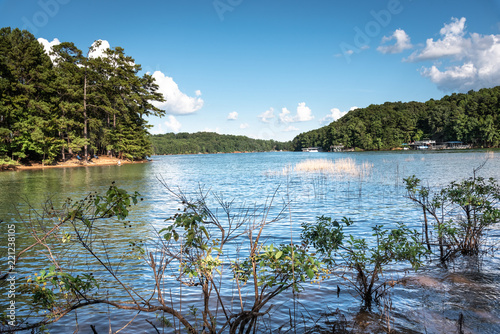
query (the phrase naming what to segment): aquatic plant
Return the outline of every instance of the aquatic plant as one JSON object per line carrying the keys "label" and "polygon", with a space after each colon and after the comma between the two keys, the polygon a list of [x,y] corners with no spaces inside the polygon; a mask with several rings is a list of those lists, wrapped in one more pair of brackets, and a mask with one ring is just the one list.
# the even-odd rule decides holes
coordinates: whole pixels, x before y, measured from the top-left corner
{"label": "aquatic plant", "polygon": [[[482,247],[485,242],[484,231],[494,225],[500,223],[500,186],[494,178],[487,179],[476,177],[474,172],[474,177],[458,182],[454,181],[444,188],[434,190],[421,185],[421,180],[414,176],[404,179],[407,191],[407,197],[421,208],[423,213],[425,242],[429,250],[438,245],[440,261],[447,261],[457,254],[468,255],[479,255],[482,251]],[[437,244],[429,236],[429,227],[431,223],[437,233]],[[428,217],[433,220],[430,224]]]}
{"label": "aquatic plant", "polygon": [[[68,199],[61,209],[54,209],[52,203],[47,203],[43,212],[34,212],[27,222],[36,242],[18,253],[15,263],[32,251],[42,252],[51,262],[49,269],[42,269],[28,277],[20,292],[30,300],[29,305],[35,316],[17,320],[0,329],[8,332],[37,328],[56,322],[76,310],[102,304],[114,309],[131,310],[156,317],[162,312],[162,323],[172,325],[175,331],[183,329],[190,333],[249,333],[257,328],[257,320],[270,312],[272,299],[288,290],[301,291],[305,282],[319,278],[321,264],[300,245],[288,244],[273,245],[262,240],[262,233],[266,226],[279,220],[286,206],[273,217],[270,213],[276,193],[263,206],[233,210],[233,201],[225,201],[222,196],[201,190],[196,198],[191,200],[181,192],[174,192],[160,179],[169,192],[179,200],[182,208],[165,222],[166,226],[158,231],[155,239],[131,240],[125,258],[143,261],[147,276],[152,277],[151,286],[146,290],[137,282],[129,279],[117,263],[110,261],[117,255],[110,252],[123,250],[108,247],[104,236],[107,225],[122,221],[125,228],[133,226],[126,220],[130,205],[138,203],[140,195],[129,193],[112,185],[104,195],[94,193],[77,202]],[[77,258],[63,259],[73,252],[94,260],[93,272],[76,272],[71,268],[79,266]],[[183,291],[202,296],[201,303],[182,309]],[[237,298],[241,307],[232,308],[233,301],[222,297],[221,291],[235,285],[238,290]],[[245,251],[239,250],[237,258],[226,256],[225,252],[233,251],[233,243],[246,243]],[[218,204],[217,210],[212,210],[207,203],[207,195]],[[179,291],[179,299],[173,302],[171,290]],[[107,295],[111,287],[115,292],[112,298]],[[172,315],[172,321],[166,321],[165,315]],[[152,327],[157,328],[153,321],[147,321]]]}
{"label": "aquatic plant", "polygon": [[344,217],[340,222],[329,217],[320,216],[315,223],[303,223],[302,237],[305,243],[314,247],[317,252],[322,255],[322,261],[326,263],[331,273],[338,275],[353,287],[361,298],[364,307],[370,308],[372,301],[376,300],[384,294],[384,290],[389,286],[385,280],[381,281],[381,277],[386,267],[391,264],[404,261],[409,262],[414,270],[418,270],[422,263],[421,258],[426,252],[419,239],[419,234],[416,230],[412,230],[400,223],[395,229],[383,229],[383,225],[376,225],[373,229],[374,244],[370,244],[366,238],[357,238],[352,235],[345,235],[344,228],[353,225],[352,220]]}
{"label": "aquatic plant", "polygon": [[311,173],[318,172],[333,175],[341,176],[346,175],[353,176],[368,175],[371,171],[373,164],[365,162],[358,164],[351,158],[342,158],[334,160],[324,159],[308,159],[298,163],[294,166],[294,171],[298,172],[302,172]]}

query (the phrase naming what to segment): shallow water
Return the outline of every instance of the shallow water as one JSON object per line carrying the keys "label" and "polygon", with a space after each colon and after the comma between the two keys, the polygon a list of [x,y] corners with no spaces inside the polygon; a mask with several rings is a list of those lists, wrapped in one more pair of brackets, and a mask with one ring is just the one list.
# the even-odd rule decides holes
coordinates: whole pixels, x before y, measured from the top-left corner
{"label": "shallow water", "polygon": [[[139,285],[141,291],[149,291],[152,278],[143,261],[128,256],[128,242],[133,239],[154,237],[154,231],[166,226],[164,221],[181,206],[161,185],[160,178],[173,189],[180,189],[192,197],[201,188],[223,196],[225,200],[235,200],[234,206],[265,205],[276,191],[270,216],[277,215],[285,202],[291,201],[281,221],[265,227],[263,238],[275,244],[300,240],[301,222],[314,222],[317,216],[324,215],[339,219],[345,216],[356,222],[347,232],[370,238],[372,226],[383,224],[390,228],[400,221],[420,230],[420,211],[406,199],[402,179],[414,174],[432,187],[445,185],[452,181],[470,177],[474,169],[487,160],[478,175],[500,179],[500,152],[473,151],[417,152],[401,152],[321,153],[263,153],[169,156],[154,157],[152,164],[40,170],[0,173],[0,220],[17,223],[17,249],[28,243],[28,236],[20,223],[19,216],[26,215],[27,203],[37,205],[49,196],[55,204],[69,197],[80,198],[92,191],[104,192],[112,181],[125,190],[140,192],[145,200],[133,209],[129,218],[133,223],[126,230],[120,221],[103,227],[101,237],[106,239],[108,251],[114,254],[110,262],[124,265],[120,272],[128,283]],[[391,290],[389,303],[393,304],[389,316],[391,329],[403,333],[447,333],[456,331],[459,314],[463,313],[465,333],[500,333],[500,260],[497,255],[485,257],[481,264],[458,261],[445,269],[433,262],[402,285],[397,285]],[[337,279],[331,279],[318,285],[305,284],[306,290],[297,295],[284,294],[274,301],[275,306],[260,324],[259,332],[275,332],[290,328],[290,314],[297,321],[298,333],[315,327],[331,331],[334,325],[365,333],[382,332],[388,327],[387,317],[381,316],[384,305],[369,312],[360,312],[360,304],[353,290]],[[338,176],[314,173],[286,173],[286,168],[305,160],[317,158],[336,160],[350,157],[358,166],[364,163],[372,165],[371,172],[363,177],[348,175]],[[117,331],[137,314],[122,311],[109,313],[107,307],[94,306],[91,310],[77,312],[80,333],[91,333],[90,324],[95,325],[98,332]],[[201,295],[175,283],[170,293],[174,304],[182,292],[183,311],[199,302]],[[155,330],[144,321],[152,316],[139,314],[132,323],[119,333],[151,333]],[[240,306],[234,282],[228,281],[221,290],[224,299],[234,310]],[[75,316],[69,316],[53,326],[53,333],[74,332]],[[29,273],[42,260],[35,254],[21,263],[20,273]],[[392,266],[386,273],[387,277],[402,278],[409,266]],[[76,268],[83,270],[94,267],[92,260],[82,254],[71,253],[81,259]],[[230,247],[225,255],[227,262],[237,254],[237,247]],[[489,233],[498,243],[500,231],[494,230]],[[338,322],[339,317],[337,309],[345,316],[345,323]],[[0,270],[5,271],[5,259],[0,265]],[[337,298],[337,285],[342,291]],[[113,286],[108,286],[110,293],[115,291]],[[6,233],[2,222],[2,236]],[[6,240],[0,242],[4,248]],[[167,333],[172,330],[161,328]]]}

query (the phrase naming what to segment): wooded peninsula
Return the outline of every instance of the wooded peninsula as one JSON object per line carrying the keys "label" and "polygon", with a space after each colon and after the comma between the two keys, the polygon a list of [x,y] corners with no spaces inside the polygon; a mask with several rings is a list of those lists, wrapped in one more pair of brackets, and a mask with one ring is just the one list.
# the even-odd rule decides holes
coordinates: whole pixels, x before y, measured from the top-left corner
{"label": "wooded peninsula", "polygon": [[292,149],[297,150],[307,147],[321,147],[325,150],[329,150],[333,146],[343,146],[347,148],[366,150],[388,150],[399,147],[403,144],[421,140],[427,138],[439,142],[458,141],[480,148],[487,148],[500,147],[500,86],[492,88],[470,91],[465,94],[454,94],[445,96],[439,100],[432,99],[426,102],[389,102],[379,105],[371,105],[367,107],[353,110],[338,120],[318,129],[303,133],[294,138],[292,142]]}

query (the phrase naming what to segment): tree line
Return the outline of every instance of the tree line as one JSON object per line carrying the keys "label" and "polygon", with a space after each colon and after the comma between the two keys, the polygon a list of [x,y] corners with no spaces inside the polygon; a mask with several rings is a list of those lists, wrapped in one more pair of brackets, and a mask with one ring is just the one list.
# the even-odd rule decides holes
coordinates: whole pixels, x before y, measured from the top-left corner
{"label": "tree line", "polygon": [[151,75],[147,74],[140,76],[141,66],[120,47],[106,49],[100,57],[91,54],[101,45],[98,40],[85,53],[69,41],[53,46],[50,57],[34,36],[29,31],[7,28],[0,29],[0,159],[11,159],[18,162],[39,161],[50,164],[78,153],[85,157],[97,154],[111,154],[120,158],[139,159],[153,153],[147,130],[149,126],[143,116],[151,115],[162,116],[165,112],[152,105],[153,101],[165,101]]}
{"label": "tree line", "polygon": [[225,135],[209,132],[199,132],[197,133],[175,133],[160,134],[151,136],[154,154],[162,155],[167,154],[186,154],[209,153],[230,153],[239,151],[244,152],[259,152],[277,150],[290,150],[290,142],[286,143],[272,140],[265,140],[253,139],[245,136]]}
{"label": "tree line", "polygon": [[427,138],[440,142],[451,141],[461,141],[467,144],[471,144],[475,147],[486,147],[491,148],[500,146],[500,86],[492,88],[445,96],[439,100],[432,99],[423,103],[419,102],[389,102],[379,105],[373,105],[351,111],[343,117],[338,120],[318,129],[303,133],[293,139],[292,146],[294,150],[300,150],[304,147],[316,146],[328,150],[335,145],[343,145],[347,148],[356,148],[366,150],[385,150],[399,147],[403,144]]}

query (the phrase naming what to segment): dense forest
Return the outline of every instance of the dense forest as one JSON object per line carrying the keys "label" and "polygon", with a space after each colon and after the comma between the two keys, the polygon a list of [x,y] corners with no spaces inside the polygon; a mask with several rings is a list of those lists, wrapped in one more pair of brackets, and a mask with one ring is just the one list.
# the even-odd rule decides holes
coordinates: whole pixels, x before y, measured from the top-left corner
{"label": "dense forest", "polygon": [[286,143],[279,142],[272,140],[261,140],[249,138],[245,136],[225,135],[221,135],[216,133],[206,132],[192,133],[194,134],[184,133],[180,133],[176,134],[172,133],[162,134],[151,136],[154,153],[159,155],[168,154],[185,154],[208,153],[217,153],[219,152],[228,153],[240,151],[241,152],[257,152],[277,150],[290,150],[290,142]]}
{"label": "dense forest", "polygon": [[467,144],[471,144],[475,147],[500,147],[500,86],[494,88],[471,91],[465,94],[454,94],[444,97],[440,100],[430,100],[424,103],[414,102],[387,102],[381,105],[371,105],[365,108],[355,109],[336,121],[328,125],[318,129],[303,133],[293,139],[292,144],[294,150],[299,150],[304,147],[319,146],[328,151],[332,145],[343,145],[347,148],[354,148],[368,150],[385,150],[399,147],[403,144],[427,138],[440,142],[451,141],[461,141]]}
{"label": "dense forest", "polygon": [[18,29],[2,28],[0,32],[0,160],[12,159],[19,162],[40,161],[51,163],[77,153],[83,156],[98,154],[112,154],[118,157],[131,159],[142,158],[152,153],[148,132],[148,126],[144,116],[151,115],[162,116],[164,112],[150,104],[154,101],[163,101],[163,95],[157,92],[158,87],[151,76],[147,74],[140,76],[141,67],[119,47],[105,50],[102,56],[92,56],[92,52],[99,46],[99,41],[93,44],[85,54],[72,43],[65,42],[53,47],[53,52],[49,57],[42,46],[30,32]]}

